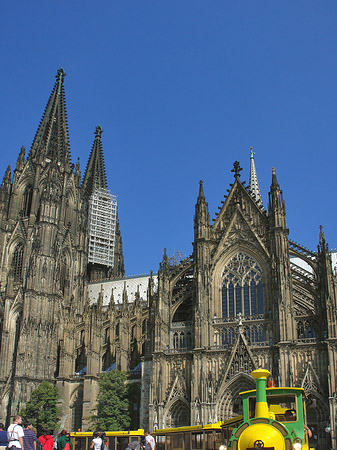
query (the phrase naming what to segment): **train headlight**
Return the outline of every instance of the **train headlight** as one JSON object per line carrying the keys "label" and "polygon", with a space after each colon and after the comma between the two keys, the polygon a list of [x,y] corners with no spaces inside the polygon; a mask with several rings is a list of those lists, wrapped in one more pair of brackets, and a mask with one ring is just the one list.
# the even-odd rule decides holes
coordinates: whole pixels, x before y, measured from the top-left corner
{"label": "train headlight", "polygon": [[293,449],[296,450],[301,450],[302,448],[302,441],[299,439],[297,439],[293,444]]}
{"label": "train headlight", "polygon": [[221,444],[219,447],[219,450],[227,450],[227,446],[225,444]]}

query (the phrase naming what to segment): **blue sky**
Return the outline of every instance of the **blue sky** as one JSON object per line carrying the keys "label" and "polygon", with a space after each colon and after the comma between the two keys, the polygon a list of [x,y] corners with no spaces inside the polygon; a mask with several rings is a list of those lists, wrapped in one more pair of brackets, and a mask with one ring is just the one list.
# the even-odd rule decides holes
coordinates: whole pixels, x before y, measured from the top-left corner
{"label": "blue sky", "polygon": [[323,225],[327,241],[332,248],[337,246],[336,224],[337,70],[337,4],[335,0],[318,1],[222,0],[102,0],[98,2],[83,0],[35,0],[31,1],[4,2],[1,9],[0,28],[2,69],[0,75],[2,89],[0,114],[2,143],[1,177],[9,164],[13,167],[22,144],[29,150],[55,80],[57,69],[62,66],[66,70],[65,87],[71,150],[73,163],[79,155],[83,175],[92,144],[96,125],[100,124],[104,131],[102,137],[109,188],[118,195],[120,221],[127,275],[157,271],[165,246],[170,256],[176,249],[186,256],[192,253],[194,207],[200,178],[204,181],[204,190],[212,218],[233,180],[232,165],[237,159],[243,168],[242,179],[249,181],[249,147],[254,146],[256,166],[264,204],[266,208],[272,167],[276,167],[278,180],[284,194],[290,238],[313,250],[317,247],[319,224]]}

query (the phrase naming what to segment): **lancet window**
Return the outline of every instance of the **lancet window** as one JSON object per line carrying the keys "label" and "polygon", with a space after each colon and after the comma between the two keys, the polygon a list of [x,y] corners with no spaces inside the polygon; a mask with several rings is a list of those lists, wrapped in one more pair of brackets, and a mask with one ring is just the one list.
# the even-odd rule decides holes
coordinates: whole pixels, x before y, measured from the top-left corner
{"label": "lancet window", "polygon": [[22,215],[24,217],[29,217],[31,211],[32,199],[33,191],[32,186],[28,186],[25,191],[23,196]]}
{"label": "lancet window", "polygon": [[263,314],[264,310],[263,297],[262,274],[261,268],[255,259],[245,253],[241,252],[231,258],[224,268],[222,276],[222,315],[223,319],[237,317],[239,313],[246,318],[258,315]]}
{"label": "lancet window", "polygon": [[22,243],[18,244],[14,251],[13,257],[12,260],[12,266],[14,281],[18,282],[22,281],[22,277],[23,259],[24,247]]}

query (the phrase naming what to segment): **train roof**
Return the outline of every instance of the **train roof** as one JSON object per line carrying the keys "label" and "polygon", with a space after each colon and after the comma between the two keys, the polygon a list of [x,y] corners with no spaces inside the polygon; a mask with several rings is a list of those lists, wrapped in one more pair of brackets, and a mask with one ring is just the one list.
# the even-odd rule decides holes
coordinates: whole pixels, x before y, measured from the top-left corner
{"label": "train roof", "polygon": [[[304,389],[303,388],[289,387],[268,387],[270,388],[266,388],[266,393],[269,394],[274,393],[272,392],[279,393],[292,392],[299,394],[300,392],[303,393],[304,393]],[[244,391],[239,394],[240,395],[256,394],[256,389],[252,390],[246,391]]]}

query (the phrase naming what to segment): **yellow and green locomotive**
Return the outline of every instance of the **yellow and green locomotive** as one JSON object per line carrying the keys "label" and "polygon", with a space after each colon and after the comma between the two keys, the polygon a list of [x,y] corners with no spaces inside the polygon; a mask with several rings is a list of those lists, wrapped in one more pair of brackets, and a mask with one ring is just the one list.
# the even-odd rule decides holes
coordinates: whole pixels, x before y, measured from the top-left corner
{"label": "yellow and green locomotive", "polygon": [[306,425],[305,401],[304,392],[302,388],[278,387],[274,387],[266,388],[266,382],[267,378],[270,374],[269,370],[263,369],[252,371],[252,375],[256,381],[256,390],[249,391],[241,393],[243,404],[243,421],[238,428],[234,430],[228,446],[233,450],[255,450],[259,449],[268,450],[309,450],[308,437],[309,430]]}

